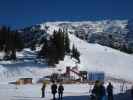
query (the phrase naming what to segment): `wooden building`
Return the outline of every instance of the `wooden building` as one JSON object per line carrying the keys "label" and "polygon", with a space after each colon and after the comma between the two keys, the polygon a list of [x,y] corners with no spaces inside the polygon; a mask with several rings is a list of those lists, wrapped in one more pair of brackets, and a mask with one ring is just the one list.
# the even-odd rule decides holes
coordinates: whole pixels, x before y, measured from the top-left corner
{"label": "wooden building", "polygon": [[32,84],[32,78],[21,78],[15,82],[17,83],[15,84],[20,84],[18,85],[25,84]]}

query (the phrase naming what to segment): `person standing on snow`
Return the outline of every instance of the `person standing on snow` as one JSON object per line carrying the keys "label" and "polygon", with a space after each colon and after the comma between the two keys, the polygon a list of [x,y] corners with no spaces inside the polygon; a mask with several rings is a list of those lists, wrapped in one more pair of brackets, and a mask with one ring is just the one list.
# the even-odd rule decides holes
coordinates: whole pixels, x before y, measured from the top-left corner
{"label": "person standing on snow", "polygon": [[57,86],[54,81],[53,84],[51,86],[51,91],[53,95],[53,100],[56,100],[55,96],[57,92]]}
{"label": "person standing on snow", "polygon": [[92,100],[100,100],[100,88],[99,81],[96,81],[94,86],[92,90],[91,99]]}
{"label": "person standing on snow", "polygon": [[62,84],[61,82],[58,88],[59,100],[62,100],[63,95],[64,87]]}
{"label": "person standing on snow", "polygon": [[106,91],[103,81],[100,85],[99,92],[100,92],[100,96],[99,100],[106,100]]}
{"label": "person standing on snow", "polygon": [[45,96],[46,83],[47,82],[43,82],[42,89],[41,87],[42,94],[42,98],[46,97]]}
{"label": "person standing on snow", "polygon": [[131,89],[131,94],[132,100],[133,100],[133,85]]}
{"label": "person standing on snow", "polygon": [[109,83],[109,86],[108,84],[107,88],[108,100],[113,100],[113,87],[111,83]]}

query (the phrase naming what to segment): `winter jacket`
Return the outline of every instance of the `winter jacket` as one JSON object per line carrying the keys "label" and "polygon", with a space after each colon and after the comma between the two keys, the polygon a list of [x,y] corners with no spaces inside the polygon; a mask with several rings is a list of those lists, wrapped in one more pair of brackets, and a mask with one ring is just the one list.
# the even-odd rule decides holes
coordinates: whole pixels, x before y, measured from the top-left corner
{"label": "winter jacket", "polygon": [[46,86],[46,84],[44,83],[41,89],[44,90],[45,90]]}
{"label": "winter jacket", "polygon": [[64,89],[64,88],[61,84],[58,88],[58,93],[63,93]]}
{"label": "winter jacket", "polygon": [[112,85],[108,85],[107,87],[107,91],[108,95],[113,94],[113,86]]}
{"label": "winter jacket", "polygon": [[51,88],[53,94],[57,93],[57,85],[55,84],[54,83],[51,87]]}
{"label": "winter jacket", "polygon": [[102,84],[100,87],[100,96],[103,96],[101,97],[106,96],[106,91],[104,86]]}

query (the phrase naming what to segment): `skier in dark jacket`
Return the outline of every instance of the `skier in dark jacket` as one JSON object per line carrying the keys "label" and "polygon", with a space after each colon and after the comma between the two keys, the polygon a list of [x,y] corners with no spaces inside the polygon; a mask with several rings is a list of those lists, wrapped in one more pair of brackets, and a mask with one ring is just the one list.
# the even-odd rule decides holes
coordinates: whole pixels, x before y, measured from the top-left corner
{"label": "skier in dark jacket", "polygon": [[57,86],[54,81],[51,87],[51,91],[53,95],[53,100],[56,100],[55,95],[57,92]]}
{"label": "skier in dark jacket", "polygon": [[64,87],[62,84],[61,82],[58,88],[59,100],[62,100],[63,95]]}
{"label": "skier in dark jacket", "polygon": [[113,100],[113,87],[111,83],[109,83],[109,86],[108,84],[107,88],[108,100]]}
{"label": "skier in dark jacket", "polygon": [[42,94],[42,98],[46,97],[45,96],[45,94],[46,82],[43,82],[42,89],[41,87]]}

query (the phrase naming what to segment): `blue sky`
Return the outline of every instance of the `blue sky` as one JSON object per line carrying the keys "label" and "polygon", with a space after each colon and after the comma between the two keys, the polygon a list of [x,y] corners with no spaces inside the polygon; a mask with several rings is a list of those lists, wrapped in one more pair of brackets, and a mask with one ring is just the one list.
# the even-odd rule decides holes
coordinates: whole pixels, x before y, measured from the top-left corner
{"label": "blue sky", "polygon": [[40,23],[47,21],[67,20],[77,21],[82,20],[94,20],[113,19],[133,19],[133,0],[0,0],[0,25],[5,25],[10,26],[13,28],[19,28],[35,24]]}

